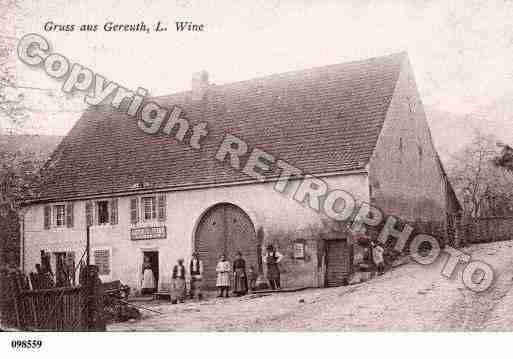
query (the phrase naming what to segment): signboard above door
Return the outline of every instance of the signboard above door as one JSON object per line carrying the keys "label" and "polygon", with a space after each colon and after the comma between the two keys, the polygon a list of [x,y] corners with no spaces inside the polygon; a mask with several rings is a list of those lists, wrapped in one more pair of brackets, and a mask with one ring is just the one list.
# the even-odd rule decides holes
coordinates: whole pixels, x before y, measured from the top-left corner
{"label": "signboard above door", "polygon": [[159,226],[157,227],[146,227],[132,228],[130,234],[130,240],[140,240],[161,239],[166,238],[167,234],[166,233],[166,226]]}

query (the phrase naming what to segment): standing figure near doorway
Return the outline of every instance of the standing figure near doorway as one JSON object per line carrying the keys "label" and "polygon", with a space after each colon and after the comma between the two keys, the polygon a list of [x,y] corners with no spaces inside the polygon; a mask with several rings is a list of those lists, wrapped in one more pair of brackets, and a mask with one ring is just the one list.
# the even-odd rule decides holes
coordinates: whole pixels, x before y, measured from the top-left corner
{"label": "standing figure near doorway", "polygon": [[148,294],[152,294],[155,292],[156,286],[155,278],[150,260],[148,256],[144,256],[143,266],[142,271],[142,283],[141,288],[142,286],[141,294],[144,295]]}
{"label": "standing figure near doorway", "polygon": [[275,290],[276,289],[280,290],[281,289],[279,264],[283,258],[283,255],[276,251],[273,245],[268,245],[266,249],[266,254],[263,258],[263,262],[267,264],[267,278],[270,284],[271,289]]}
{"label": "standing figure near doorway", "polygon": [[172,278],[173,282],[173,289],[176,294],[176,300],[182,303],[185,301],[186,293],[185,273],[186,271],[184,264],[183,266],[184,259],[178,259],[178,263],[173,268]]}
{"label": "standing figure near doorway", "polygon": [[220,293],[217,297],[223,297],[223,292],[225,292],[225,297],[229,297],[230,278],[229,277],[231,270],[231,266],[225,255],[221,255],[221,256],[216,268],[217,276],[216,286],[220,289]]}
{"label": "standing figure near doorway", "polygon": [[203,263],[196,252],[193,252],[189,267],[191,279],[190,283],[190,294],[192,299],[202,300],[202,289]]}
{"label": "standing figure near doorway", "polygon": [[384,274],[384,269],[385,265],[384,260],[384,250],[383,248],[377,240],[373,240],[371,246],[372,244],[372,256],[375,266],[377,273],[377,275],[381,275]]}
{"label": "standing figure near doorway", "polygon": [[233,262],[234,280],[234,292],[236,296],[241,296],[247,294],[248,290],[248,284],[246,270],[246,263],[240,250],[237,254],[237,259]]}

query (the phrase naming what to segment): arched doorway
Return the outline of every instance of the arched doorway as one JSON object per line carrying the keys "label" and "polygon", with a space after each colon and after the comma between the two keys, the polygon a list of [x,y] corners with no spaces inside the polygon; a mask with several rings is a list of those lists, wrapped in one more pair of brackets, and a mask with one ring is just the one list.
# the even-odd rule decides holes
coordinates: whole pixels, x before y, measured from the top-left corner
{"label": "arched doorway", "polygon": [[216,266],[221,254],[225,253],[232,264],[238,251],[242,252],[248,269],[251,264],[256,269],[258,268],[259,254],[259,247],[256,234],[253,223],[247,214],[241,209],[233,204],[225,203],[221,203],[213,206],[204,213],[199,221],[195,234],[194,243],[195,252],[198,252],[204,267],[203,283],[204,287],[210,289],[215,288],[216,280]]}

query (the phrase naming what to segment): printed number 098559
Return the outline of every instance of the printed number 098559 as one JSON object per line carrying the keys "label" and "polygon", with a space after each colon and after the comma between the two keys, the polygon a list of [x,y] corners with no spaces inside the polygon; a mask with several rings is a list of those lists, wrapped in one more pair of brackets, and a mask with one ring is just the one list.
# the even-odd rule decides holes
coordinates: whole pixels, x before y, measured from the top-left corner
{"label": "printed number 098559", "polygon": [[42,347],[42,341],[40,340],[12,340],[11,343],[11,347],[15,349],[38,349]]}

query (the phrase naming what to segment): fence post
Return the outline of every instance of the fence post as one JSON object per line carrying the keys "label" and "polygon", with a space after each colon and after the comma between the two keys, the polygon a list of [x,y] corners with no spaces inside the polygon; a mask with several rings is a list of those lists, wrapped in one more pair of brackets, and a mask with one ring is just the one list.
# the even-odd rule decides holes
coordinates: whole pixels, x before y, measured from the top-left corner
{"label": "fence post", "polygon": [[87,275],[86,276],[85,292],[86,298],[86,330],[91,331],[105,331],[105,325],[103,313],[103,294],[101,291],[100,281],[98,271],[98,267],[95,265],[89,265],[86,271]]}

